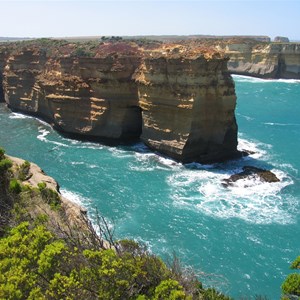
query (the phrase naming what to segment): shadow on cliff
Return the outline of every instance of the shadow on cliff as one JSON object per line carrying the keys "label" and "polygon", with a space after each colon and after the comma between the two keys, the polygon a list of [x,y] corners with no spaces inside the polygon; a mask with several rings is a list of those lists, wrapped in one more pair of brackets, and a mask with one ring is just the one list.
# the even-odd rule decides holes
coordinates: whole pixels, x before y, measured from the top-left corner
{"label": "shadow on cliff", "polygon": [[3,102],[4,102],[4,98],[3,83],[3,77],[1,71],[0,73],[0,103]]}

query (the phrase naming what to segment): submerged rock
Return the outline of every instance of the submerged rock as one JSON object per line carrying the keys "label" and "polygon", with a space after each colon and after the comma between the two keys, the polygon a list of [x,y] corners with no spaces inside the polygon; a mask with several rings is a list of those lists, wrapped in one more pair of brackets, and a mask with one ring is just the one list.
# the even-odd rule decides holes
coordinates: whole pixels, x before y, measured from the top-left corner
{"label": "submerged rock", "polygon": [[251,166],[244,166],[242,172],[232,175],[228,178],[223,180],[222,185],[225,187],[232,186],[234,182],[238,181],[239,180],[244,179],[255,176],[258,176],[261,181],[271,183],[280,181],[276,175],[272,172],[268,170],[263,169]]}

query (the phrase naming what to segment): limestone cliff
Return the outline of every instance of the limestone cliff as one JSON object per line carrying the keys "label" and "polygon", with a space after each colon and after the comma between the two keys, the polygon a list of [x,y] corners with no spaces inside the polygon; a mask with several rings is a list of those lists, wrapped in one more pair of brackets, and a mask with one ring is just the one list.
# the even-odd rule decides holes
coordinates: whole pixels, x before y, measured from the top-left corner
{"label": "limestone cliff", "polygon": [[103,138],[118,139],[136,137],[140,136],[141,118],[136,87],[131,77],[139,63],[139,56],[129,54],[125,55],[108,52],[103,54],[99,57],[90,58],[84,57],[48,57],[39,49],[35,50],[27,49],[9,57],[4,74],[4,86],[6,101],[12,108],[39,115],[52,123],[59,129],[65,132]]}
{"label": "limestone cliff", "polygon": [[226,44],[222,43],[216,46],[217,49],[225,52],[225,54],[229,56],[228,68],[231,73],[236,74],[252,76],[263,78],[269,78],[300,79],[300,43],[259,43],[255,41],[234,41]]}
{"label": "limestone cliff", "polygon": [[145,57],[136,78],[139,92],[139,100],[143,113],[143,126],[141,138],[150,147],[175,158],[187,162],[194,161],[209,162],[231,158],[237,154],[237,127],[234,114],[236,99],[233,81],[227,70],[226,65],[227,61],[223,59],[216,53],[203,53],[195,51],[190,52],[183,47],[176,47],[167,51],[153,52]]}
{"label": "limestone cliff", "polygon": [[11,52],[5,63],[3,84],[6,101],[11,108],[40,116],[62,131],[92,137],[117,140],[126,140],[139,137],[153,149],[185,162],[193,161],[212,162],[235,157],[237,153],[237,127],[234,114],[236,100],[233,82],[226,68],[227,60],[214,50],[208,48],[194,47],[172,44],[142,46],[132,42],[107,42],[95,46],[92,53],[73,45],[65,44],[49,51],[39,46],[24,47]]}

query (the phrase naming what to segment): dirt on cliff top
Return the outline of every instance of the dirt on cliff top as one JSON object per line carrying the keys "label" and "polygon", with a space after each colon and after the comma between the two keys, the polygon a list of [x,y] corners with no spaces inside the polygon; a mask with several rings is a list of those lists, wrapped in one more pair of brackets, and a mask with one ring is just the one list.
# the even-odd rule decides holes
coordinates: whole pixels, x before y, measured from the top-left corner
{"label": "dirt on cliff top", "polygon": [[196,59],[202,57],[209,60],[212,59],[219,59],[224,57],[223,53],[214,48],[215,47],[194,43],[165,43],[158,48],[150,51],[148,50],[144,52],[147,57],[158,58],[162,57],[166,58],[179,59],[179,58]]}

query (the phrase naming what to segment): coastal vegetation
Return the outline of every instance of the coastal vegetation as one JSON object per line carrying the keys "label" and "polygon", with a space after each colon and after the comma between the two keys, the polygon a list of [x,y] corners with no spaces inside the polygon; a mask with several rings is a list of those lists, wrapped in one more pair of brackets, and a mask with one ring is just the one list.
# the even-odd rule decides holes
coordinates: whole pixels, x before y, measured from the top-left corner
{"label": "coastal vegetation", "polygon": [[66,215],[60,195],[55,191],[49,188],[45,182],[39,182],[36,188],[28,183],[28,178],[32,177],[30,163],[26,161],[18,166],[6,156],[4,150],[0,148],[0,178],[1,182],[0,205],[1,236],[0,241],[0,299],[137,299],[141,300],[152,299],[212,299],[229,300],[230,298],[210,288],[205,289],[192,271],[182,267],[176,257],[170,265],[166,265],[160,258],[150,253],[146,247],[130,240],[115,241],[104,218],[98,217],[97,234],[95,228],[83,213],[76,222]]}
{"label": "coastal vegetation", "polygon": [[[84,213],[76,222],[67,215],[58,192],[48,187],[45,182],[39,182],[35,188],[27,182],[32,176],[30,163],[25,161],[19,165],[7,157],[4,150],[0,147],[0,180],[1,184],[0,203],[0,299],[127,299],[152,300],[175,299],[231,300],[231,298],[220,293],[212,288],[204,288],[200,281],[190,269],[182,267],[176,255],[171,263],[166,264],[158,257],[150,253],[145,246],[139,244],[132,240],[124,240],[116,241],[105,219],[101,216],[96,219],[96,226],[92,224]],[[282,286],[283,300],[300,298],[300,272],[288,275]],[[300,255],[291,265],[291,269],[300,270]],[[254,299],[263,299],[259,295]]]}
{"label": "coastal vegetation", "polygon": [[289,274],[285,280],[282,285],[282,290],[284,294],[283,299],[300,299],[300,272],[299,274],[300,266],[300,256],[298,256],[292,263],[290,267],[290,268],[294,270],[298,270],[298,273],[293,273]]}

